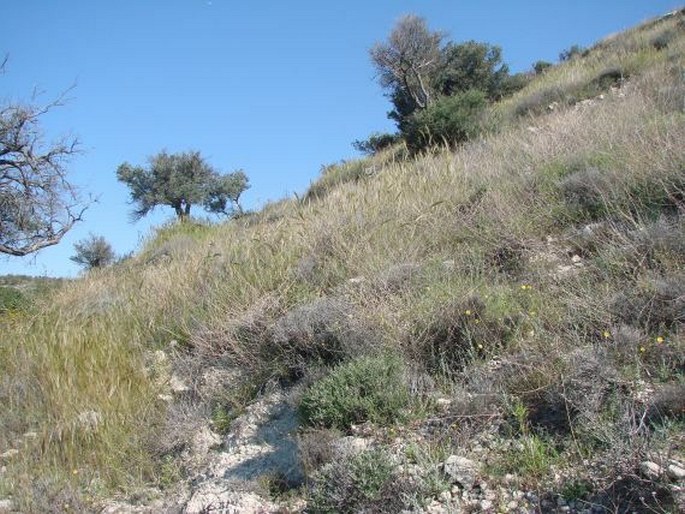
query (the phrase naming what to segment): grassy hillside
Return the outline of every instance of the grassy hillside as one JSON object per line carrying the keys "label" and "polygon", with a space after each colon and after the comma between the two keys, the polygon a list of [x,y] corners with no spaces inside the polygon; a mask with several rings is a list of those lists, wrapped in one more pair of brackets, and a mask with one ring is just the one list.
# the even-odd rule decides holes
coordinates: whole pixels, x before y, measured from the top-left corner
{"label": "grassy hillside", "polygon": [[[409,159],[399,147],[371,158],[327,168],[303,199],[286,199],[223,225],[176,224],[163,227],[129,260],[72,282],[24,307],[0,315],[0,493],[25,511],[85,509],[117,491],[133,491],[145,484],[170,488],[185,472],[176,459],[195,417],[204,417],[226,428],[245,406],[270,387],[303,388],[302,433],[342,431],[370,419],[375,429],[424,433],[404,457],[427,467],[487,433],[496,435],[482,473],[495,482],[512,474],[528,488],[600,502],[604,497],[635,510],[676,511],[667,480],[637,478],[638,464],[659,454],[682,460],[685,413],[685,82],[685,17],[679,13],[601,41],[584,56],[556,66],[489,110],[483,135],[453,152],[445,150]],[[236,371],[217,397],[196,397],[192,412],[167,399],[170,369],[194,386],[209,365]],[[355,511],[382,488],[353,505],[331,504],[332,464],[310,465],[309,487],[300,490],[318,510]],[[364,391],[346,389],[380,373],[408,394],[387,399],[376,380]],[[408,490],[415,499],[439,494],[444,486],[428,479]],[[360,399],[360,404],[340,405],[338,395]],[[377,409],[375,394],[391,410]],[[159,349],[171,358],[160,365]]]}

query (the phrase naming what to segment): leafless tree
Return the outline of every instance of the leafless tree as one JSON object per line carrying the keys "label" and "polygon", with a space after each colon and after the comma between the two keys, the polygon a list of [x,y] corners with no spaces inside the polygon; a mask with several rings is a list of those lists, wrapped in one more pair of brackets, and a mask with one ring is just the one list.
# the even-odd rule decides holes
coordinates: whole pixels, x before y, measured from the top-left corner
{"label": "leafless tree", "polygon": [[[86,207],[81,203],[76,189],[67,179],[66,164],[78,151],[78,141],[74,138],[65,138],[48,144],[44,142],[40,123],[41,117],[56,107],[63,105],[65,97],[64,95],[45,105],[15,103],[11,101],[0,101],[0,253],[16,256],[23,256],[60,242],[62,238],[82,216]],[[7,57],[0,65],[0,74],[4,73]]]}
{"label": "leafless tree", "polygon": [[417,108],[422,109],[426,108],[434,97],[430,82],[430,77],[440,64],[440,52],[444,34],[439,32],[429,32],[425,19],[414,15],[408,15],[401,18],[391,33],[386,43],[378,43],[373,46],[370,51],[371,60],[379,73],[379,79],[382,86],[391,90],[391,94],[397,94],[398,90],[410,98]]}

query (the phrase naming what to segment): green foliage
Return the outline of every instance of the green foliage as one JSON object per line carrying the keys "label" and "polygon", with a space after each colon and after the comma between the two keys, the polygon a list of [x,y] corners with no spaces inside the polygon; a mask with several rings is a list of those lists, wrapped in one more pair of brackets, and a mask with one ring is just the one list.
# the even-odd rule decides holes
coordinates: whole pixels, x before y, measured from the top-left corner
{"label": "green foliage", "polygon": [[111,264],[115,261],[116,257],[115,253],[112,247],[103,236],[96,236],[92,234],[86,239],[84,239],[74,244],[76,254],[69,259],[88,270],[107,266]]}
{"label": "green foliage", "polygon": [[131,215],[134,220],[142,218],[159,205],[172,206],[180,220],[189,216],[192,205],[202,204],[207,211],[212,213],[230,215],[236,210],[240,211],[239,202],[240,195],[248,188],[248,180],[243,171],[237,171],[227,175],[222,175],[212,168],[197,151],[172,154],[163,151],[149,159],[150,163],[148,168],[123,163],[117,170],[117,178],[130,188],[132,202],[137,205]]}
{"label": "green foliage", "polygon": [[[394,464],[387,453],[381,449],[373,449],[360,453],[342,461],[334,462],[324,467],[313,485],[308,509],[315,513],[354,513],[362,511],[371,512],[395,512],[393,504],[397,502],[397,496],[396,491],[389,490],[393,477]],[[395,502],[390,501],[394,496]]]}
{"label": "green foliage", "polygon": [[347,430],[353,424],[369,421],[379,424],[390,424],[401,418],[403,409],[409,405],[409,396],[408,389],[404,381],[404,367],[399,358],[393,356],[363,357],[334,368],[330,375],[311,385],[301,399],[300,412],[305,423],[309,425]]}
{"label": "green foliage", "polygon": [[0,286],[0,314],[21,310],[23,308],[29,303],[28,299],[18,290],[13,287]]}
{"label": "green foliage", "polygon": [[533,65],[533,71],[534,69],[536,75],[540,75],[542,74],[546,71],[553,66],[553,64],[547,61],[541,60],[537,60]]}
{"label": "green foliage", "polygon": [[479,133],[481,116],[486,104],[485,93],[475,90],[472,90],[442,98],[438,100],[425,110],[415,113],[408,121],[403,132],[407,145],[412,151],[416,152],[440,145],[456,146]]}
{"label": "green foliage", "polygon": [[469,41],[459,44],[449,43],[441,50],[441,66],[434,79],[436,89],[442,96],[450,96],[472,90],[484,91],[488,99],[493,100],[502,96],[502,88],[509,74],[507,65],[502,62],[501,47],[474,41]]}
{"label": "green foliage", "polygon": [[399,142],[401,138],[399,134],[379,133],[374,133],[364,140],[357,140],[352,143],[352,146],[358,151],[367,155],[373,155]]}

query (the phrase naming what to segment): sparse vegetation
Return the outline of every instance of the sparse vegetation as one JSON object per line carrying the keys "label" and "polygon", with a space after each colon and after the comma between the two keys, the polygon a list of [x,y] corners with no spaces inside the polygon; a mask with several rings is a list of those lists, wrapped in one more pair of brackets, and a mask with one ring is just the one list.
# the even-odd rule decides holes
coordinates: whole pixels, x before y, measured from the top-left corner
{"label": "sparse vegetation", "polygon": [[[218,431],[231,430],[232,418],[269,390],[291,390],[303,422],[299,432],[306,478],[302,491],[312,512],[400,511],[450,490],[439,465],[453,452],[473,452],[473,459],[488,456],[476,479],[501,488],[516,487],[605,507],[648,512],[678,512],[678,491],[663,477],[644,476],[638,467],[646,459],[683,461],[683,383],[685,374],[683,211],[684,86],[675,78],[685,67],[682,12],[598,43],[588,52],[546,69],[517,93],[483,109],[483,127],[494,127],[454,148],[396,158],[397,147],[326,169],[307,196],[267,205],[262,211],[218,225],[187,223],[162,226],[133,257],[32,299],[30,312],[0,317],[0,453],[16,449],[0,479],[0,495],[11,495],[20,510],[91,509],[104,497],[133,492],[142,484],[167,486],[183,474],[163,438],[181,401],[169,393],[170,373],[205,366],[232,372],[227,395],[205,398],[200,392],[205,377],[190,374],[182,401],[209,406],[196,411]],[[374,448],[340,457],[333,443],[345,434],[378,442]]]}

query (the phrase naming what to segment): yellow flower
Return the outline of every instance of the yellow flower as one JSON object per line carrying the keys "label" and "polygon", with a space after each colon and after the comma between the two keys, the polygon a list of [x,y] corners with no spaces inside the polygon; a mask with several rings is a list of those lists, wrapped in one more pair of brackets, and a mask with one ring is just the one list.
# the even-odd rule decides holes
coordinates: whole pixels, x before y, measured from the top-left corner
{"label": "yellow flower", "polygon": [[537,314],[536,311],[532,310],[530,312],[529,310],[529,315],[531,316],[535,316]]}
{"label": "yellow flower", "polygon": [[605,330],[604,332],[603,330],[602,336],[606,339],[610,338],[611,334],[609,331]]}
{"label": "yellow flower", "polygon": [[664,338],[661,336],[660,336],[656,338],[656,342],[659,344],[660,344],[664,342]]}
{"label": "yellow flower", "polygon": [[642,347],[639,347],[639,351],[642,353],[644,353],[646,351],[644,346],[640,346]]}
{"label": "yellow flower", "polygon": [[483,345],[479,343],[478,346],[479,349],[483,349]]}
{"label": "yellow flower", "polygon": [[78,469],[74,469],[72,472],[73,475],[77,475],[79,473]]}
{"label": "yellow flower", "polygon": [[470,316],[472,313],[472,311],[470,310],[466,310],[465,313],[465,315]]}

